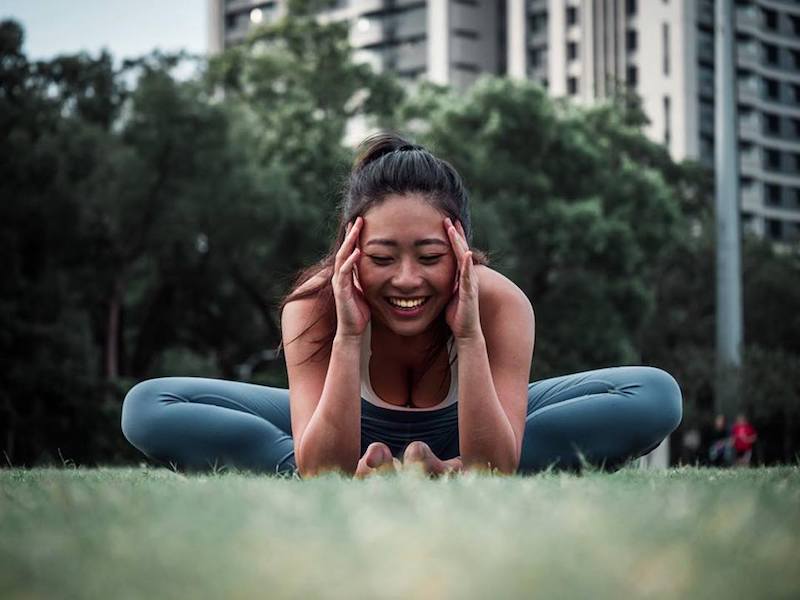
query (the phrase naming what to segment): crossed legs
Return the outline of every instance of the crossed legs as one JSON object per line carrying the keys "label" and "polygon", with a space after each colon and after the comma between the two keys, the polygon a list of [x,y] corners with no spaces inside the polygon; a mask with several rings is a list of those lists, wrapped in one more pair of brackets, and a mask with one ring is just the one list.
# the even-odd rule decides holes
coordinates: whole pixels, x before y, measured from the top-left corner
{"label": "crossed legs", "polygon": [[[158,461],[188,469],[208,469],[215,465],[251,469],[259,472],[290,473],[296,470],[289,414],[288,390],[235,382],[196,378],[164,378],[141,382],[130,391],[122,408],[122,430],[129,441],[146,455]],[[528,389],[528,410],[519,469],[520,473],[538,472],[549,467],[577,469],[586,461],[612,469],[655,448],[680,423],[682,408],[681,390],[669,373],[650,367],[618,367],[574,374],[531,383]],[[415,440],[404,451],[402,465],[419,468],[432,476],[462,470],[458,447],[447,448],[448,461],[436,456],[427,444]],[[358,477],[398,468],[387,445],[377,442],[368,446],[355,472]]]}

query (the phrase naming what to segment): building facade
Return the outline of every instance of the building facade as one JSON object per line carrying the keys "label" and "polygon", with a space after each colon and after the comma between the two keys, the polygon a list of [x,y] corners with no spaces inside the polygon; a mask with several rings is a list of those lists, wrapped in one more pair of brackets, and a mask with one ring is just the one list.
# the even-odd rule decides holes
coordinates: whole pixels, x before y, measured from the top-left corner
{"label": "building facade", "polygon": [[[542,84],[555,97],[566,96],[587,104],[612,96],[620,85],[637,91],[650,122],[646,130],[649,137],[664,144],[675,159],[693,158],[713,167],[714,141],[714,0],[333,0],[319,18],[348,21],[356,59],[372,64],[376,70],[392,70],[410,84],[423,79],[464,89],[485,73],[532,79]],[[800,240],[800,3],[796,0],[725,0],[735,2],[741,207],[744,226],[777,241]],[[286,12],[286,0],[209,0],[209,49],[214,52],[243,40],[251,26],[281,17]]]}
{"label": "building facade", "polygon": [[[350,23],[350,40],[356,60],[371,64],[376,71],[391,70],[410,83],[422,79],[463,88],[473,83],[481,73],[501,73],[503,69],[498,18],[503,3],[482,0],[331,0],[329,8],[320,12],[320,20],[346,21]],[[287,0],[209,0],[209,50],[215,52],[242,41],[251,27],[280,18],[286,13]]]}

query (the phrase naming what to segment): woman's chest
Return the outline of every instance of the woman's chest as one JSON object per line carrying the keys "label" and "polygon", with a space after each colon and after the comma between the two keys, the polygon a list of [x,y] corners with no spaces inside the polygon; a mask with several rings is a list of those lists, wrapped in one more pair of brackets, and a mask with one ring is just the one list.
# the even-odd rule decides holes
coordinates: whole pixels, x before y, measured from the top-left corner
{"label": "woman's chest", "polygon": [[369,364],[369,375],[372,388],[376,395],[385,402],[393,405],[414,408],[427,408],[438,405],[446,399],[451,386],[451,374],[446,354],[424,373],[416,372],[411,368],[394,365],[382,365],[373,358]]}

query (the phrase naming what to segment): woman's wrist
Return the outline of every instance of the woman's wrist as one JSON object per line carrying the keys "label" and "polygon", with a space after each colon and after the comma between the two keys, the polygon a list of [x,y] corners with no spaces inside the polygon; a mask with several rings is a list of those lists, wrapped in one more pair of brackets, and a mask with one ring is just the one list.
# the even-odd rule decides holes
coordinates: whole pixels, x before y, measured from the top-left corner
{"label": "woman's wrist", "polygon": [[459,337],[455,337],[455,342],[457,350],[461,351],[462,350],[473,347],[485,347],[485,339],[481,330],[480,330],[473,334]]}
{"label": "woman's wrist", "polygon": [[350,334],[342,332],[337,330],[335,334],[333,342],[339,346],[349,346],[353,345],[360,346],[363,333],[355,334]]}

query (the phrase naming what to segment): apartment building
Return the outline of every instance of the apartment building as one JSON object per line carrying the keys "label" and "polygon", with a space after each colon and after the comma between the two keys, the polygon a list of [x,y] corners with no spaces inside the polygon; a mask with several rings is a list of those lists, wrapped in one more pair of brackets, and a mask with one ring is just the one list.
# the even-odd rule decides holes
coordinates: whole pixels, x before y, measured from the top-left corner
{"label": "apartment building", "polygon": [[[555,97],[567,96],[586,104],[610,97],[618,86],[627,86],[638,92],[650,122],[645,133],[665,145],[675,159],[695,158],[713,167],[714,141],[714,0],[332,0],[319,18],[349,21],[351,42],[357,59],[372,64],[376,70],[389,69],[411,84],[422,79],[466,89],[484,72],[539,81]],[[800,239],[800,2],[796,0],[725,0],[735,2],[741,207],[744,226],[774,240],[791,241]],[[209,49],[214,52],[243,40],[250,27],[283,16],[287,0],[209,0]]]}
{"label": "apartment building", "polygon": [[[501,73],[505,56],[501,54],[502,46],[499,42],[498,2],[476,0],[331,0],[328,8],[320,12],[320,20],[346,21],[350,23],[350,38],[356,60],[371,64],[376,71],[391,70],[410,83],[422,79],[463,88],[473,83],[482,72]],[[213,53],[243,40],[250,27],[282,17],[287,9],[287,0],[209,0],[210,15],[209,48]]]}
{"label": "apartment building", "polygon": [[[525,45],[508,44],[508,75],[535,79],[547,87],[553,96],[570,96],[579,102],[590,103],[609,96],[620,83],[635,89],[651,122],[645,131],[651,139],[663,142],[675,159],[694,158],[712,167],[714,162],[714,0],[509,0],[507,18],[510,39],[526,39]],[[752,231],[778,241],[800,241],[800,2],[795,0],[727,0],[735,3],[737,109],[740,165],[740,189],[743,225]]]}

